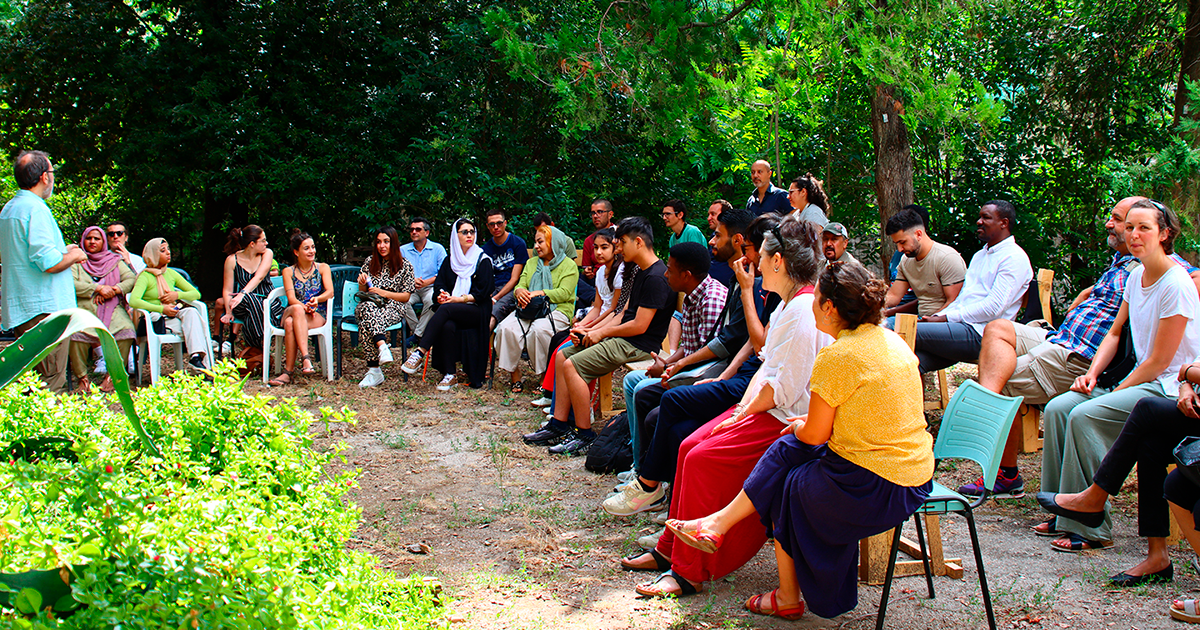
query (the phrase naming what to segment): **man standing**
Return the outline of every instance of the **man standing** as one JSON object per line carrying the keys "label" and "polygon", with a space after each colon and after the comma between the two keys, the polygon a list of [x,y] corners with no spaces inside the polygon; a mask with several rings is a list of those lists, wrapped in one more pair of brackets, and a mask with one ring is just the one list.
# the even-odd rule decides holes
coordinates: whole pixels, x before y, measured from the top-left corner
{"label": "man standing", "polygon": [[848,231],[843,224],[836,222],[830,222],[825,225],[822,232],[822,245],[824,255],[828,262],[858,262],[847,250],[849,238]]}
{"label": "man standing", "polygon": [[144,260],[140,255],[128,251],[127,244],[129,237],[125,224],[117,222],[109,225],[106,230],[106,234],[110,250],[120,255],[125,262],[131,267],[135,274],[141,273],[146,267]]}
{"label": "man standing", "polygon": [[495,326],[517,307],[513,290],[529,257],[526,243],[519,237],[507,231],[506,212],[497,208],[488,211],[485,220],[491,238],[483,241],[480,246],[492,261],[495,287],[492,297],[493,306],[490,327],[494,330]]}
{"label": "man standing", "polygon": [[[87,254],[75,244],[66,245],[60,229],[45,202],[53,194],[54,170],[46,154],[39,151],[27,151],[19,154],[14,164],[14,175],[20,190],[0,211],[0,258],[3,262],[2,291],[3,308],[0,321],[5,329],[13,329],[19,337],[51,313],[76,306],[73,278],[68,270],[73,264],[85,260]],[[65,392],[68,343],[60,344],[35,367],[51,391]]]}
{"label": "man standing", "polygon": [[[409,229],[411,242],[400,246],[400,253],[412,265],[415,278],[414,291],[409,303],[413,308],[405,309],[405,317],[410,330],[418,341],[423,334],[426,326],[434,313],[433,283],[447,254],[445,248],[440,244],[428,241],[431,231],[431,224],[421,216],[411,220]],[[413,313],[417,304],[423,306],[419,318]]]}
{"label": "man standing", "polygon": [[752,164],[751,175],[755,190],[747,200],[746,209],[756,216],[771,212],[784,216],[791,211],[791,207],[787,191],[777,187],[771,183],[772,169],[771,165],[766,160],[758,160]]}
{"label": "man standing", "polygon": [[[923,219],[919,213],[912,209],[905,209],[894,215],[887,222],[885,232],[893,241],[902,257],[897,268],[897,274],[886,295],[884,315],[890,318],[901,312],[916,312],[923,316],[929,316],[943,309],[959,295],[966,272],[966,264],[960,254],[951,247],[933,241],[926,233]],[[901,303],[910,287],[916,296],[916,300]]]}
{"label": "man standing", "polygon": [[939,370],[962,361],[978,360],[984,326],[995,319],[1015,319],[1033,276],[1028,256],[1015,242],[1012,232],[1016,219],[1015,208],[1010,202],[997,200],[988,202],[980,208],[976,234],[986,245],[972,257],[958,298],[934,315],[920,317],[916,332],[915,349],[921,373]]}
{"label": "man standing", "polygon": [[667,202],[662,211],[662,217],[670,235],[668,246],[668,251],[678,244],[686,242],[697,243],[707,248],[707,240],[698,228],[686,222],[686,205],[682,200],[674,199]]}

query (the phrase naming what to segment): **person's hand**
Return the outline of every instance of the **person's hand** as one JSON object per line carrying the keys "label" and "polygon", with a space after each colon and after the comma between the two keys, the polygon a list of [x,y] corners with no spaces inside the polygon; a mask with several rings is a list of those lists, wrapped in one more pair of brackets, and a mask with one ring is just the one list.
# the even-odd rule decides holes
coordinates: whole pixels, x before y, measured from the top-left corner
{"label": "person's hand", "polygon": [[228,305],[229,310],[233,310],[242,301],[244,297],[244,293],[236,293],[231,295]]}
{"label": "person's hand", "polygon": [[1198,398],[1194,388],[1188,382],[1180,385],[1177,407],[1181,413],[1188,417],[1195,419],[1200,419],[1200,398]]}
{"label": "person's hand", "polygon": [[652,359],[653,363],[646,371],[648,377],[653,378],[659,378],[661,377],[666,366],[665,361],[655,352],[651,352]]}
{"label": "person's hand", "polygon": [[174,303],[179,300],[179,296],[178,292],[170,290],[159,296],[160,302],[167,303]]}
{"label": "person's hand", "polygon": [[234,321],[232,315],[227,313],[221,316],[220,319],[221,323],[230,324]]}
{"label": "person's hand", "polygon": [[367,292],[373,294],[382,296],[387,297],[384,290],[379,287],[374,287],[374,286],[367,289]]}
{"label": "person's hand", "polygon": [[594,279],[596,275],[596,270],[594,266],[587,266],[582,268],[582,272],[586,277],[590,279]]}
{"label": "person's hand", "polygon": [[178,316],[180,309],[178,305],[173,304],[163,305],[163,310],[162,314],[166,317],[174,318]]}
{"label": "person's hand", "polygon": [[519,306],[523,308],[527,306],[531,298],[531,292],[523,288],[517,287],[514,292],[515,298]]}
{"label": "person's hand", "polygon": [[744,256],[737,259],[732,266],[737,281],[743,292],[752,289],[755,275],[752,266]]}
{"label": "person's hand", "polygon": [[365,291],[367,287],[367,282],[368,278],[366,274],[360,273],[357,279],[360,291]]}
{"label": "person's hand", "polygon": [[714,426],[709,435],[714,435],[736,424],[745,418],[744,407],[740,402],[735,408],[733,412],[728,418]]}
{"label": "person's hand", "polygon": [[948,322],[948,318],[944,315],[934,315],[921,317],[917,320],[920,322],[935,323],[941,323]]}
{"label": "person's hand", "polygon": [[447,292],[443,290],[438,294],[437,298],[436,298],[439,304],[444,304],[450,300],[451,296]]}
{"label": "person's hand", "polygon": [[585,347],[589,347],[602,341],[604,337],[600,330],[592,330],[585,334],[582,339],[582,345]]}
{"label": "person's hand", "polygon": [[98,305],[101,304],[107,300],[99,290],[93,292],[91,300],[94,304]]}
{"label": "person's hand", "polygon": [[1091,394],[1096,385],[1097,378],[1089,372],[1076,378],[1070,389],[1076,392],[1086,394]]}
{"label": "person's hand", "polygon": [[790,433],[795,435],[798,430],[805,426],[807,419],[807,414],[789,419],[789,423],[781,430],[780,435],[786,435]]}

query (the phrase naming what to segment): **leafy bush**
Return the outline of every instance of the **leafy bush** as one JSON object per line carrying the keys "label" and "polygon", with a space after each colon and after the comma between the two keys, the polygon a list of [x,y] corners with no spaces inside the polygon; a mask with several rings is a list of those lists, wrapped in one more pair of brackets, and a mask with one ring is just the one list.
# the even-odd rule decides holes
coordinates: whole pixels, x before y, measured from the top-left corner
{"label": "leafy bush", "polygon": [[[359,510],[346,502],[345,493],[354,486],[354,473],[328,474],[327,465],[342,451],[315,452],[309,432],[312,416],[290,402],[245,395],[232,365],[217,366],[214,384],[181,374],[140,392],[134,405],[163,454],[148,456],[126,418],[100,395],[59,398],[47,392],[31,373],[0,391],[0,445],[64,435],[74,443],[64,457],[27,456],[0,465],[0,570],[0,574],[62,567],[73,581],[71,594],[57,602],[42,602],[39,593],[6,588],[16,609],[0,611],[0,624],[22,628],[197,627],[413,628],[434,626],[444,616],[433,589],[418,578],[401,579],[374,569],[371,556],[344,549],[356,525]],[[353,412],[321,409],[325,421],[349,420]]]}

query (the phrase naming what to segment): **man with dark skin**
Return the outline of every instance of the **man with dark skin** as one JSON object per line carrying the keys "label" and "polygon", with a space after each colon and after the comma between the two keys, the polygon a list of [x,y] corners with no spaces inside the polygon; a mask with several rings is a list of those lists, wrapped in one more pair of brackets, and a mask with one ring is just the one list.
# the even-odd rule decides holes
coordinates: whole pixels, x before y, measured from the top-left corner
{"label": "man with dark skin", "polygon": [[986,203],[980,208],[976,234],[986,245],[972,257],[958,298],[936,313],[920,318],[917,327],[915,349],[922,373],[942,369],[961,361],[977,361],[979,354],[983,330],[988,322],[998,319],[1015,319],[1033,275],[1027,255],[1015,242],[1012,233],[1016,218],[1016,208],[1009,202],[997,200]]}

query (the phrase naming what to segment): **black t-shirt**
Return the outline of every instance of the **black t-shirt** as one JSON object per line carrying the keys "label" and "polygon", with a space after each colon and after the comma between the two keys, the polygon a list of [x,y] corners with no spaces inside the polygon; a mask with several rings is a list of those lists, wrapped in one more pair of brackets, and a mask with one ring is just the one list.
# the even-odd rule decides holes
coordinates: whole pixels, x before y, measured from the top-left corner
{"label": "black t-shirt", "polygon": [[657,309],[645,333],[635,336],[626,338],[629,343],[641,350],[648,352],[655,352],[661,350],[661,345],[668,332],[678,298],[677,293],[671,290],[665,277],[666,265],[659,259],[653,265],[637,274],[630,289],[630,298],[622,320],[623,324],[634,319],[639,307]]}

